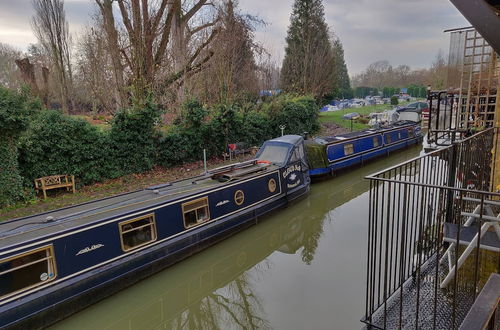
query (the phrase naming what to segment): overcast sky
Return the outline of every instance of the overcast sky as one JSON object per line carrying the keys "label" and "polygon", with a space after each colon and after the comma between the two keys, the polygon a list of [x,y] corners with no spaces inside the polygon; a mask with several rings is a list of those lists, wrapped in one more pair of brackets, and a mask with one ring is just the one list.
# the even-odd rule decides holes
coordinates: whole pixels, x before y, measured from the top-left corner
{"label": "overcast sky", "polygon": [[[366,68],[369,64],[378,60],[388,60],[392,65],[407,64],[414,69],[428,67],[440,48],[447,54],[449,40],[443,29],[468,26],[470,25],[448,0],[323,0],[327,24],[340,38],[344,46],[346,61],[350,75],[358,73]],[[257,40],[264,45],[277,61],[281,62],[284,51],[286,33],[292,8],[293,0],[239,0],[242,12],[258,16],[267,22],[266,26],[259,27],[256,33]],[[0,42],[8,43],[21,50],[26,50],[27,44],[37,42],[31,31],[30,21],[33,11],[30,0],[0,0]],[[65,6],[71,32],[75,33],[90,22],[90,16],[94,11],[93,0],[65,0]]]}

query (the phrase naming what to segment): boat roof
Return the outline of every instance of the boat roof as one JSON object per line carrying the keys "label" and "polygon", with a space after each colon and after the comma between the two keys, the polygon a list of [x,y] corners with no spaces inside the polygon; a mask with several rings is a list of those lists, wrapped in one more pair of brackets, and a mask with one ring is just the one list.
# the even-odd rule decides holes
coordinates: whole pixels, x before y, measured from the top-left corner
{"label": "boat roof", "polygon": [[254,160],[221,167],[204,174],[173,182],[165,183],[139,190],[81,204],[21,218],[0,222],[0,249],[23,242],[32,240],[79,227],[125,215],[191,196],[219,187],[223,187],[237,181],[253,177],[279,168],[279,166],[266,164],[259,164]]}
{"label": "boat roof", "polygon": [[369,129],[341,134],[333,136],[320,137],[316,137],[314,140],[318,143],[323,144],[329,144],[329,143],[352,139],[358,137],[367,136],[375,134],[379,134],[393,129],[399,128],[410,125],[415,125],[415,122],[407,121],[401,121],[385,126],[379,129]]}
{"label": "boat roof", "polygon": [[283,135],[285,136],[278,137],[268,141],[269,142],[281,142],[295,145],[303,140],[303,137],[299,135]]}

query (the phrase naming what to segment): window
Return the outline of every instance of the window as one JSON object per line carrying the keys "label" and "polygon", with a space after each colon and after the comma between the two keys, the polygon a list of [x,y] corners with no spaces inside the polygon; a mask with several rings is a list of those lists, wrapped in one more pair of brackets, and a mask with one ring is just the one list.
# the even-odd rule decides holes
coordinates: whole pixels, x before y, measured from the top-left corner
{"label": "window", "polygon": [[237,190],[234,195],[234,200],[237,205],[242,205],[244,201],[245,195],[244,197],[244,192],[241,190]]}
{"label": "window", "polygon": [[156,228],[154,214],[149,214],[141,217],[119,223],[119,228],[120,230],[122,247],[123,251],[129,251],[137,248],[147,244],[156,240],[157,236],[156,232]]}
{"label": "window", "polygon": [[345,144],[344,147],[344,153],[346,156],[354,153],[354,148],[353,144]]}
{"label": "window", "polygon": [[398,136],[397,134],[398,138],[399,141],[401,138],[401,132],[398,132]]}
{"label": "window", "polygon": [[47,246],[45,247],[30,251],[17,256],[5,259],[0,261],[0,297],[5,297],[17,293],[53,280],[56,278],[56,267],[54,257],[53,246]]}
{"label": "window", "polygon": [[202,198],[185,203],[182,206],[185,228],[189,228],[200,224],[209,220],[210,218],[209,210],[208,205],[208,197]]}
{"label": "window", "polygon": [[299,159],[304,159],[305,157],[303,144],[298,145],[300,146],[296,146],[296,151],[297,149]]}
{"label": "window", "polygon": [[300,160],[300,158],[299,153],[297,148],[295,148],[290,158],[290,162],[294,162]]}
{"label": "window", "polygon": [[378,137],[373,137],[373,147],[377,147],[379,146],[379,142]]}
{"label": "window", "polygon": [[281,145],[265,143],[259,152],[256,158],[259,160],[266,160],[272,163],[281,164],[285,162],[287,158],[289,150],[289,146],[283,144]]}
{"label": "window", "polygon": [[272,193],[276,190],[277,186],[276,182],[272,177],[268,182],[268,188],[271,193]]}
{"label": "window", "polygon": [[386,137],[387,144],[390,144],[392,141],[392,136],[389,134],[387,134]]}

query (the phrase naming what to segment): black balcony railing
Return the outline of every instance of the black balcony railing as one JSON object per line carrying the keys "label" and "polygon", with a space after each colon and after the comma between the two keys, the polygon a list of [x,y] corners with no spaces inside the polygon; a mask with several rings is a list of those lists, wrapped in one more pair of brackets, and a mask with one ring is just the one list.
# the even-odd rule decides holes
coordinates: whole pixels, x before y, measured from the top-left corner
{"label": "black balcony railing", "polygon": [[459,141],[464,138],[467,132],[467,128],[461,127],[460,122],[460,116],[458,113],[458,105],[460,101],[459,94],[448,91],[432,91],[428,93],[429,115],[427,123],[428,134],[427,137],[427,142],[430,147],[435,147],[450,146],[454,141]]}
{"label": "black balcony railing", "polygon": [[370,327],[382,329],[404,328],[441,329],[454,329],[458,328],[490,274],[499,271],[500,226],[500,193],[489,192],[494,173],[492,166],[492,155],[496,148],[495,129],[491,128],[452,145],[367,177],[370,181],[370,200],[366,289],[366,313],[363,321]]}

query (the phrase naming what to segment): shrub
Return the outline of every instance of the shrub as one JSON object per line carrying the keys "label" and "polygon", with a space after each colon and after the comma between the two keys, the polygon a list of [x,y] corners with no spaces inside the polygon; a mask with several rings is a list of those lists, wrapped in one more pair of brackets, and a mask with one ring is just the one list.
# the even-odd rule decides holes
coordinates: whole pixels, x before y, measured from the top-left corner
{"label": "shrub", "polygon": [[281,135],[280,125],[285,125],[284,134],[296,134],[300,135],[307,131],[309,133],[314,133],[319,130],[318,114],[319,114],[318,107],[313,97],[309,96],[292,97],[284,95],[263,106],[263,108],[268,114],[271,121],[271,128],[273,136]]}
{"label": "shrub", "polygon": [[155,156],[155,139],[158,133],[155,131],[155,127],[159,120],[160,116],[160,111],[156,106],[149,102],[141,109],[129,109],[118,112],[115,116],[112,122],[112,127],[109,133],[110,153],[113,166],[109,177],[114,177],[136,172],[142,172],[150,169],[154,166]]}
{"label": "shrub", "polygon": [[16,140],[11,136],[6,137],[2,137],[0,143],[0,208],[10,205],[16,202],[24,200],[25,196],[25,191],[23,185],[23,179],[20,174],[17,161],[18,151],[16,145]]}
{"label": "shrub", "polygon": [[[168,167],[191,161],[202,159],[203,149],[207,149],[207,157],[220,156],[226,149],[228,143],[242,142],[249,146],[260,145],[263,141],[280,135],[279,125],[286,124],[285,134],[301,134],[305,131],[313,133],[318,129],[318,107],[312,97],[292,97],[284,95],[260,106],[243,106],[236,104],[221,104],[208,109],[195,100],[188,100],[183,107],[183,117],[165,133],[155,129],[160,117],[160,110],[150,102],[140,107],[119,111],[113,119],[110,130],[103,131],[84,120],[64,115],[56,111],[43,111],[32,117],[26,132],[21,138],[19,160],[20,172],[31,186],[34,178],[50,175],[61,174],[75,175],[78,185],[83,185],[128,174],[146,171],[157,165]],[[3,154],[9,154],[9,161],[3,161],[5,168],[2,173],[11,172],[11,168],[16,166],[17,149],[3,147]],[[20,124],[13,132],[18,132],[27,124],[23,118],[17,119]],[[20,199],[19,176],[15,196],[10,199]],[[15,177],[9,174],[6,178],[11,181]]]}
{"label": "shrub", "polygon": [[21,139],[20,154],[20,165],[23,176],[31,182],[38,177],[60,174],[66,174],[75,175],[79,184],[87,184],[101,180],[110,176],[110,171],[113,167],[114,160],[110,156],[110,150],[107,140],[107,133],[101,131],[84,120],[66,116],[56,111],[49,110],[41,112],[33,119],[26,133]]}
{"label": "shrub", "polygon": [[29,119],[35,110],[39,110],[41,107],[39,100],[31,98],[28,90],[24,90],[20,93],[17,93],[0,86],[0,208],[25,199],[30,193],[30,189],[25,189],[18,165],[18,150],[17,146],[19,137],[29,124]]}
{"label": "shrub", "polygon": [[[235,104],[219,104],[210,109],[205,108],[195,100],[187,101],[183,109],[184,119],[157,140],[157,164],[165,167],[180,164],[187,161],[200,160],[205,148],[209,157],[219,156],[225,151],[228,143],[242,142],[248,146],[261,145],[265,140],[281,135],[280,125],[286,125],[285,134],[301,134],[306,131],[312,133],[316,132],[319,128],[318,119],[318,107],[312,97],[292,97],[284,95],[274,99],[258,108],[254,107],[242,106]],[[207,119],[209,113],[211,118]]]}
{"label": "shrub", "polygon": [[391,105],[398,105],[398,97],[394,95],[392,95],[390,101]]}

